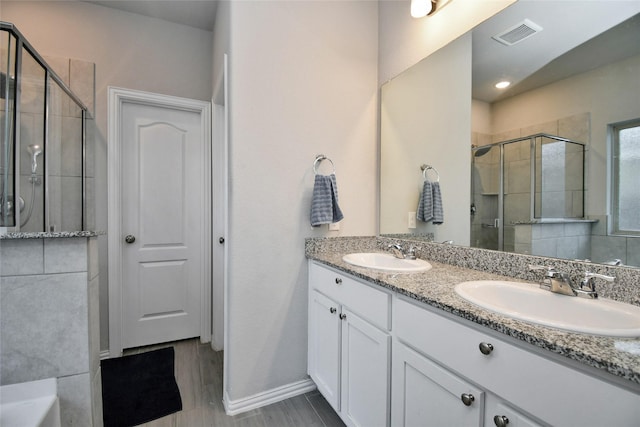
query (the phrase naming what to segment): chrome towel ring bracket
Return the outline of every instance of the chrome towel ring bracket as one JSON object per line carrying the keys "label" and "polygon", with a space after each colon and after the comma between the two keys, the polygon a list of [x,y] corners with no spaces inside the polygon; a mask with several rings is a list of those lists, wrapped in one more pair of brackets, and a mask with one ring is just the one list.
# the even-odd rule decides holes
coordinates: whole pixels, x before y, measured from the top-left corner
{"label": "chrome towel ring bracket", "polygon": [[425,180],[427,180],[427,172],[430,170],[434,171],[436,175],[436,182],[439,182],[440,178],[438,171],[433,166],[425,164],[424,164],[419,168],[421,168],[424,181]]}
{"label": "chrome towel ring bracket", "polygon": [[318,169],[317,169],[320,163],[324,160],[326,160],[331,163],[332,169],[333,169],[332,173],[335,174],[336,170],[333,161],[324,155],[320,154],[316,156],[313,166],[314,174],[318,176]]}

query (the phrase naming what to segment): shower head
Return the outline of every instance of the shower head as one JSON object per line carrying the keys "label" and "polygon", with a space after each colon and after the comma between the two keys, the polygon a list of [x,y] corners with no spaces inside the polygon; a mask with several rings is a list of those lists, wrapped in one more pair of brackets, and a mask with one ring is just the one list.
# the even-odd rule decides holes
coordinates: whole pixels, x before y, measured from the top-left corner
{"label": "shower head", "polygon": [[475,151],[474,156],[475,157],[480,157],[484,155],[490,151],[492,147],[490,146],[484,146],[486,147],[479,148]]}
{"label": "shower head", "polygon": [[37,170],[37,158],[42,152],[42,148],[40,145],[36,144],[32,144],[27,147],[27,150],[32,157],[31,170],[32,175],[35,175]]}
{"label": "shower head", "polygon": [[28,152],[33,156],[37,156],[37,155],[41,154],[42,150],[41,146],[37,144],[32,144],[27,147]]}

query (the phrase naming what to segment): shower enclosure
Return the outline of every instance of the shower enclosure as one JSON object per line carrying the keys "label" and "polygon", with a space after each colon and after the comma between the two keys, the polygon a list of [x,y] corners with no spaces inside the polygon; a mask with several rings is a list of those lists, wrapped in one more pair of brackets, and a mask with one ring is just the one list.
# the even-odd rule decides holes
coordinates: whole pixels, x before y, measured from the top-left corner
{"label": "shower enclosure", "polygon": [[585,144],[546,134],[538,134],[480,147],[472,147],[471,164],[472,169],[471,196],[471,246],[490,249],[549,256],[563,256],[558,251],[562,249],[556,240],[562,238],[565,231],[580,241],[564,256],[578,258],[589,253],[590,224],[584,221],[584,176]]}
{"label": "shower enclosure", "polygon": [[12,24],[0,21],[0,233],[13,232],[37,232],[76,231],[84,229],[85,169],[85,122],[86,108]]}

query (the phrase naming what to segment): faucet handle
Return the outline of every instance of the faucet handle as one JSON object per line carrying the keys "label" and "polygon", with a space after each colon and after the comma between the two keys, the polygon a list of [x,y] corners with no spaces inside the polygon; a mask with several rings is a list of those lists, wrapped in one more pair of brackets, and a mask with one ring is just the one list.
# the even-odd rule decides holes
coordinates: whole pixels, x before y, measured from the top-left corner
{"label": "faucet handle", "polygon": [[598,278],[609,282],[613,282],[616,277],[614,276],[609,276],[588,271],[586,271],[584,277],[584,278],[581,282],[581,288],[588,287],[591,291],[595,291],[595,279]]}
{"label": "faucet handle", "polygon": [[405,255],[406,260],[407,259],[414,260],[417,258],[416,253],[416,249],[414,246],[410,246]]}
{"label": "faucet handle", "polygon": [[545,271],[545,277],[539,284],[540,288],[548,290],[551,290],[551,283],[549,278],[553,278],[558,273],[554,268],[550,266],[536,265],[529,265],[529,271],[536,271],[541,270]]}
{"label": "faucet handle", "polygon": [[583,279],[580,284],[580,287],[578,295],[581,296],[586,296],[592,298],[597,298],[598,296],[595,285],[595,279],[598,278],[612,283],[615,279],[615,277],[586,271]]}
{"label": "faucet handle", "polygon": [[553,267],[549,266],[539,265],[529,265],[529,270],[532,271],[544,270],[545,271],[547,276],[551,274],[552,273],[556,273],[556,271]]}
{"label": "faucet handle", "polygon": [[585,279],[589,279],[598,278],[609,282],[613,282],[616,278],[615,276],[609,276],[597,273],[595,273],[587,271],[586,273],[585,271]]}

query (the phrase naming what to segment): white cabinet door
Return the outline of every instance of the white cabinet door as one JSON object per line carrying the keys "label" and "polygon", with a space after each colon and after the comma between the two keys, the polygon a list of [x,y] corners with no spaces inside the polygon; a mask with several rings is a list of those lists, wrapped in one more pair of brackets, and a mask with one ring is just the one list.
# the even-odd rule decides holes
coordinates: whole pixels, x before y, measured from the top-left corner
{"label": "white cabinet door", "polygon": [[485,427],[490,427],[494,426],[499,427],[540,427],[544,425],[536,422],[507,405],[503,400],[491,394],[486,395],[485,412]]}
{"label": "white cabinet door", "polygon": [[314,290],[310,290],[309,310],[308,373],[316,384],[318,389],[329,403],[336,411],[340,411],[340,396],[339,392],[340,380],[340,330],[342,326],[339,316],[340,306],[335,302]]}
{"label": "white cabinet door", "polygon": [[341,409],[344,421],[350,426],[373,427],[383,427],[389,425],[389,391],[390,336],[362,319],[344,307],[341,314],[343,322],[342,329],[342,386]]}
{"label": "white cabinet door", "polygon": [[426,357],[416,352],[398,341],[394,341],[393,347],[392,384],[392,426],[397,427],[462,426],[483,426],[484,392],[464,381],[452,373]]}

